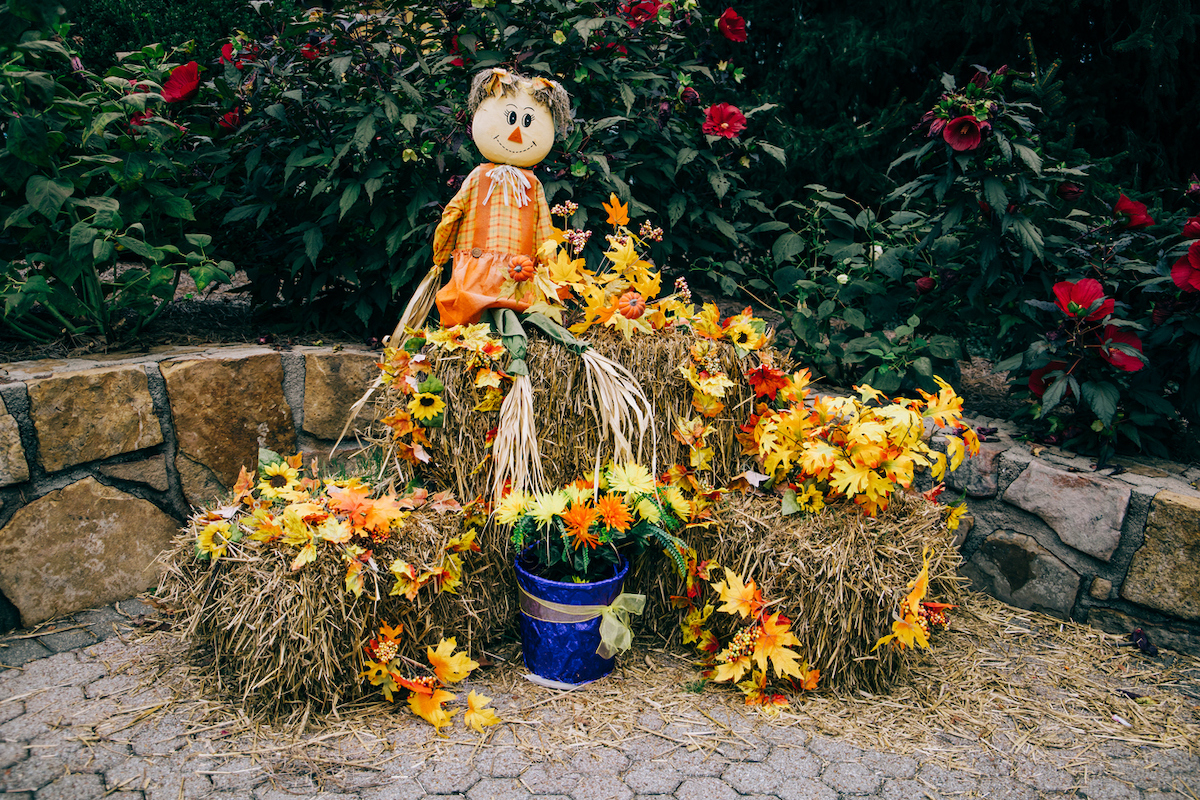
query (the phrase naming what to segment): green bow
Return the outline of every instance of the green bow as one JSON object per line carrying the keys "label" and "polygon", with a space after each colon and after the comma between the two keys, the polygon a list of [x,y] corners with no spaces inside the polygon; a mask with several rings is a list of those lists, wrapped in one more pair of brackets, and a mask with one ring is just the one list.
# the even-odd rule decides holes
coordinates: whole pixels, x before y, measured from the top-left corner
{"label": "green bow", "polygon": [[572,605],[556,603],[534,597],[518,585],[520,611],[533,619],[546,622],[573,623],[583,622],[600,617],[601,621],[599,628],[601,641],[595,652],[602,658],[612,658],[617,652],[629,649],[632,644],[632,633],[629,626],[629,614],[642,615],[647,598],[640,594],[621,593],[610,605]]}

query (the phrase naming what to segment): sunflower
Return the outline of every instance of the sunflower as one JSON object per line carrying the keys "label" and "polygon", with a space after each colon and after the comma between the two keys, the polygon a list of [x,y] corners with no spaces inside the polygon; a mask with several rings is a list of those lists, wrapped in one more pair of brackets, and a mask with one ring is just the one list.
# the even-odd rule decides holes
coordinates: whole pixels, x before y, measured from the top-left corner
{"label": "sunflower", "polygon": [[764,339],[763,335],[745,322],[730,325],[725,332],[727,338],[734,346],[743,350],[755,350],[762,346]]}
{"label": "sunflower", "polygon": [[230,538],[230,522],[215,522],[208,525],[197,534],[197,548],[199,552],[207,554],[215,560],[225,556],[226,548]]}
{"label": "sunflower", "polygon": [[280,461],[267,465],[262,471],[262,475],[258,487],[261,496],[270,499],[292,499],[298,485],[299,474],[297,469],[291,466],[284,461]]}
{"label": "sunflower", "polygon": [[413,417],[420,421],[425,422],[435,418],[442,414],[446,406],[444,401],[436,394],[426,392],[415,394],[408,405],[408,409]]}

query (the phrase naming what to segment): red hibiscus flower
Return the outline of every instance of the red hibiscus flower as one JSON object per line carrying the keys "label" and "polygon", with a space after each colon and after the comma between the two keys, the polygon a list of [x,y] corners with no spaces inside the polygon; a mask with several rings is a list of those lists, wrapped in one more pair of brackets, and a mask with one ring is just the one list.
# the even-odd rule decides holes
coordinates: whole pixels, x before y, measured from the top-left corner
{"label": "red hibiscus flower", "polygon": [[1113,209],[1116,214],[1126,217],[1123,227],[1130,229],[1139,229],[1154,225],[1156,221],[1147,214],[1147,208],[1145,204],[1130,200],[1126,195],[1122,194]]}
{"label": "red hibiscus flower", "polygon": [[924,295],[932,291],[936,288],[936,281],[933,277],[927,276],[923,276],[915,280],[914,284],[918,294]]}
{"label": "red hibiscus flower", "polygon": [[1180,258],[1171,268],[1171,274],[1172,280],[1177,287],[1186,292],[1200,291],[1200,240],[1190,246],[1186,255]]}
{"label": "red hibiscus flower", "polygon": [[1103,337],[1104,345],[1101,350],[1101,355],[1106,361],[1124,371],[1135,372],[1143,369],[1144,363],[1140,358],[1115,347],[1112,345],[1125,345],[1141,354],[1142,343],[1138,336],[1130,331],[1110,325],[1104,327]]}
{"label": "red hibiscus flower", "polygon": [[1200,238],[1200,216],[1195,216],[1188,219],[1182,230],[1182,236],[1186,239],[1196,239]]}
{"label": "red hibiscus flower", "polygon": [[[1104,298],[1104,292],[1100,283],[1093,279],[1083,279],[1075,283],[1064,281],[1054,285],[1053,290],[1056,297],[1056,304],[1063,313],[1072,318],[1079,318],[1086,314],[1085,321],[1097,321],[1111,314],[1115,306],[1115,301],[1110,298]],[[1094,311],[1088,312],[1098,300],[1104,300]]]}
{"label": "red hibiscus flower", "polygon": [[242,112],[240,108],[235,108],[221,117],[218,122],[221,127],[232,130],[238,128],[242,123]]}
{"label": "red hibiscus flower", "polygon": [[1045,380],[1045,376],[1049,373],[1064,370],[1068,365],[1062,361],[1053,361],[1045,366],[1032,371],[1028,380],[1028,387],[1032,393],[1038,397],[1042,397],[1048,386]]}
{"label": "red hibiscus flower", "polygon": [[1064,182],[1057,189],[1057,194],[1060,198],[1069,202],[1073,202],[1078,200],[1085,194],[1085,190],[1081,187],[1074,183]]}
{"label": "red hibiscus flower", "polygon": [[721,103],[710,107],[706,113],[706,118],[702,126],[702,132],[708,135],[719,136],[730,139],[737,137],[746,127],[746,117],[738,108],[726,103]]}
{"label": "red hibiscus flower", "polygon": [[171,73],[168,79],[163,85],[161,95],[167,104],[187,101],[193,99],[198,92],[199,84],[198,65],[196,61],[191,61],[186,64],[176,67]]}
{"label": "red hibiscus flower", "polygon": [[141,111],[143,112],[138,112],[132,115],[130,119],[130,124],[133,126],[140,127],[146,124],[149,119],[153,116],[151,112],[147,111]]}
{"label": "red hibiscus flower", "polygon": [[449,46],[447,49],[449,54],[457,56],[448,63],[452,66],[461,67],[465,65],[465,61],[460,52],[458,41],[458,36],[454,35],[451,39]]}
{"label": "red hibiscus flower", "polygon": [[303,58],[310,61],[318,58],[319,54],[318,48],[311,44],[307,43],[300,47],[300,53]]}
{"label": "red hibiscus flower", "polygon": [[943,139],[957,152],[975,150],[980,144],[982,137],[982,124],[977,118],[971,115],[965,115],[949,121],[942,130]]}
{"label": "red hibiscus flower", "polygon": [[258,51],[257,47],[250,45],[246,47],[235,50],[233,43],[226,43],[221,49],[220,64],[231,63],[238,69],[242,71],[245,63],[254,61]]}
{"label": "red hibiscus flower", "polygon": [[745,20],[730,7],[722,13],[717,22],[718,30],[729,40],[740,43],[745,42],[747,38],[746,31]]}
{"label": "red hibiscus flower", "polygon": [[628,4],[619,8],[619,14],[624,17],[631,28],[638,28],[643,24],[657,18],[660,10],[665,4],[650,0],[644,0],[635,4]]}

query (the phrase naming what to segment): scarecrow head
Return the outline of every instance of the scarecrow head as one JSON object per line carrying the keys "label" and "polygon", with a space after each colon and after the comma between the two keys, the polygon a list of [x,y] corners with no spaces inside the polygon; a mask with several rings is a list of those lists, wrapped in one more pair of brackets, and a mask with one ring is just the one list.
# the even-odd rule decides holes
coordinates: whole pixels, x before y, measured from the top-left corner
{"label": "scarecrow head", "polygon": [[479,73],[473,80],[469,100],[469,109],[472,114],[472,137],[482,156],[494,164],[505,164],[521,167],[532,167],[544,159],[552,147],[556,131],[561,135],[570,130],[570,99],[561,85],[554,81],[539,77],[530,79],[502,68],[494,68]]}

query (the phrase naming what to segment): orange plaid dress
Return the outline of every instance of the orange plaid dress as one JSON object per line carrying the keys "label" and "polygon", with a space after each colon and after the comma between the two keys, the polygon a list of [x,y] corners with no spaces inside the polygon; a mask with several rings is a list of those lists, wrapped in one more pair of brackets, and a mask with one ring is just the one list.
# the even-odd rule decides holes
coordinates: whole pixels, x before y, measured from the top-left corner
{"label": "orange plaid dress", "polygon": [[[530,170],[487,163],[474,169],[444,211],[434,236],[433,251],[434,264],[440,265],[453,255],[452,279],[435,295],[442,326],[477,322],[484,308],[505,307],[523,312],[529,304],[499,297],[512,256],[526,255],[536,258],[537,250],[552,234],[551,217],[542,185]],[[493,181],[491,175],[499,168],[507,173],[506,181]]]}

